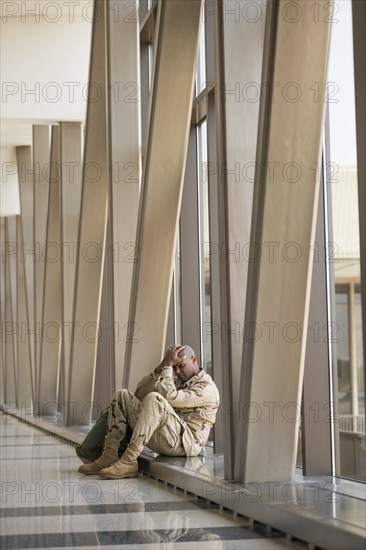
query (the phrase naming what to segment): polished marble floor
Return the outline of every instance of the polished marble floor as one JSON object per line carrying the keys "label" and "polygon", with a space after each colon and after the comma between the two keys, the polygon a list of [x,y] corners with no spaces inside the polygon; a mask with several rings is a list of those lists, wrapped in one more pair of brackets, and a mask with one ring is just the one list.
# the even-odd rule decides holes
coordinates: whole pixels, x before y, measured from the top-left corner
{"label": "polished marble floor", "polygon": [[283,533],[268,530],[263,526],[251,523],[244,517],[236,516],[205,500],[155,481],[142,474],[138,478],[117,481],[100,479],[96,476],[84,476],[76,471],[80,463],[72,446],[11,416],[0,413],[0,470],[1,478],[0,549],[84,548],[173,549],[273,550],[282,548],[304,550],[308,546],[300,542],[287,540]]}

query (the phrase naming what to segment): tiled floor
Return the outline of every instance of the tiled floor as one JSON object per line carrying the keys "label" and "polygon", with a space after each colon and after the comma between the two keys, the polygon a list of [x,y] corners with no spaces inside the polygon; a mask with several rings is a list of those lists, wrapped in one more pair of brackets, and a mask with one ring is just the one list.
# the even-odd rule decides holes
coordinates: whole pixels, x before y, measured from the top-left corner
{"label": "tiled floor", "polygon": [[76,472],[80,464],[72,446],[10,416],[0,413],[0,466],[1,482],[0,549],[82,548],[177,549],[201,550],[220,549],[230,550],[241,549],[305,549],[306,545],[287,540],[280,532],[267,533],[264,527],[251,525],[249,521],[222,510],[204,500],[155,482],[141,474],[139,478],[116,481],[100,479],[96,476],[85,476]]}

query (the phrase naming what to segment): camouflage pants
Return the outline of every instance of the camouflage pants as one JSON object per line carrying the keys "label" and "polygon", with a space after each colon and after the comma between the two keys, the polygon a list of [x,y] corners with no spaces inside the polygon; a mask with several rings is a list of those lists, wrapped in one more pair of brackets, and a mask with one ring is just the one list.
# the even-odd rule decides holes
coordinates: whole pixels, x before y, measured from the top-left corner
{"label": "camouflage pants", "polygon": [[155,391],[146,395],[142,401],[138,399],[129,391],[125,389],[119,389],[113,396],[109,411],[107,435],[120,440],[124,438],[128,429],[133,430],[130,441],[140,446],[147,446],[152,450],[160,454],[172,456],[186,456],[182,441],[182,435],[185,427],[183,422],[165,398]]}

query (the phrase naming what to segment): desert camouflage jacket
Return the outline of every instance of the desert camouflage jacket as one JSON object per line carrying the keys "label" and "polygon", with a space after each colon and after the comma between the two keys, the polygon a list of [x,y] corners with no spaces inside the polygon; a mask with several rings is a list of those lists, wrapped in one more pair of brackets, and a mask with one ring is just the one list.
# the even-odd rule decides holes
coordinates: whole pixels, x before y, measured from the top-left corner
{"label": "desert camouflage jacket", "polygon": [[210,430],[214,423],[220,399],[218,390],[212,378],[203,370],[185,382],[173,377],[173,368],[166,368],[158,375],[153,372],[145,375],[138,384],[135,393],[136,397],[141,400],[150,392],[157,391],[167,400],[181,420],[184,431],[182,435],[183,445],[187,456],[196,456],[206,444]]}

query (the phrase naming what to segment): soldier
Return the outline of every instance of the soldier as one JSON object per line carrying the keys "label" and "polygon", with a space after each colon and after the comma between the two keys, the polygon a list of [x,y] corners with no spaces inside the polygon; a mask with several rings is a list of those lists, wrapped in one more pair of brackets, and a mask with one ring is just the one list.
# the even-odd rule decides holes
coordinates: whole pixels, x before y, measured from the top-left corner
{"label": "soldier", "polygon": [[[197,456],[207,442],[210,430],[214,423],[219,403],[219,392],[211,377],[198,364],[194,351],[188,345],[169,347],[159,366],[152,372],[143,377],[137,386],[135,395],[125,389],[118,390],[114,395],[109,409],[107,433],[104,444],[104,450],[101,456],[91,463],[80,466],[79,472],[86,474],[96,474],[105,479],[118,479],[138,476],[138,464],[137,459],[145,445],[155,452],[170,456]],[[130,428],[132,432],[128,447],[118,460],[118,447]]]}

